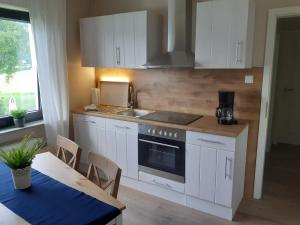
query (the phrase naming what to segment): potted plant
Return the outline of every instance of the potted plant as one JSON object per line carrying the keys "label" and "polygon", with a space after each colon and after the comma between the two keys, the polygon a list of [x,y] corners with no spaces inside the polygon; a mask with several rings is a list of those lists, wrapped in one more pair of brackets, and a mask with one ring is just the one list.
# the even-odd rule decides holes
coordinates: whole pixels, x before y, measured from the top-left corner
{"label": "potted plant", "polygon": [[12,110],[10,113],[11,115],[14,119],[14,123],[16,127],[24,127],[25,121],[25,117],[27,113],[25,110],[22,110],[18,109],[16,110]]}
{"label": "potted plant", "polygon": [[9,151],[0,150],[0,157],[7,166],[11,168],[12,176],[15,188],[16,189],[25,189],[31,186],[31,167],[32,161],[37,153],[41,150],[45,143],[42,139],[33,139],[29,136],[25,136],[22,140],[16,147],[12,147]]}

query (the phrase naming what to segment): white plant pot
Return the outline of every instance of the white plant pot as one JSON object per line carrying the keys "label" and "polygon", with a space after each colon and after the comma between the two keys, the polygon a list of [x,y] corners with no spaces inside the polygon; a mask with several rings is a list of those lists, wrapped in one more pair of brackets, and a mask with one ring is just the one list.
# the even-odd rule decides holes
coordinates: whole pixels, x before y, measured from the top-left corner
{"label": "white plant pot", "polygon": [[13,181],[14,183],[15,189],[25,189],[31,186],[31,166],[29,166],[22,169],[11,170],[12,174]]}

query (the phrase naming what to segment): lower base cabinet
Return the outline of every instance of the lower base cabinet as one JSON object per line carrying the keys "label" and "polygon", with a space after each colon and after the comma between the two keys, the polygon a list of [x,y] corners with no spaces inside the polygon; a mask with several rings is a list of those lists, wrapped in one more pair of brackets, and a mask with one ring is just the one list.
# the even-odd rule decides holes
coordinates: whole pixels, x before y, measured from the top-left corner
{"label": "lower base cabinet", "polygon": [[220,136],[191,132],[187,132],[186,159],[186,185],[187,205],[194,208],[206,211],[215,208],[215,212],[222,212],[220,216],[231,220],[243,197],[244,191],[245,169],[246,159],[248,128],[246,128],[237,138]]}
{"label": "lower base cabinet", "polygon": [[226,219],[232,220],[237,209],[243,197],[248,131],[247,127],[242,131],[238,137],[227,137],[187,131],[186,140],[186,170],[185,183],[180,183],[138,171],[138,124],[129,122],[90,116],[78,114],[74,114],[74,125],[75,141],[79,144],[82,149],[82,157],[81,164],[86,166],[81,168],[87,168],[87,155],[90,150],[102,154],[118,164],[122,171],[122,175],[121,184],[192,208]]}

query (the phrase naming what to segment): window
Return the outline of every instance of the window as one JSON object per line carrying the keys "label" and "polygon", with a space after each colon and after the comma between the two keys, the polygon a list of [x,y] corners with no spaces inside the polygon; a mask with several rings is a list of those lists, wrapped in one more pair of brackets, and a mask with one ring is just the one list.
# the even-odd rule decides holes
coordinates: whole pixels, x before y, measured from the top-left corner
{"label": "window", "polygon": [[13,125],[13,120],[9,115],[10,110],[17,109],[27,110],[26,122],[29,122],[42,119],[42,111],[41,111],[37,72],[36,59],[33,37],[30,24],[29,13],[20,11],[0,8],[0,128],[1,128]]}

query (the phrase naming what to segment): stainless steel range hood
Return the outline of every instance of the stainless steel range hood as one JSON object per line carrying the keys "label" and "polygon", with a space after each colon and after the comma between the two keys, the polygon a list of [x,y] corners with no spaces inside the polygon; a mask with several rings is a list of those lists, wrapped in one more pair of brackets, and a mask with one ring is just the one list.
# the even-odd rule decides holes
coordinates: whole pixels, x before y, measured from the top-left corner
{"label": "stainless steel range hood", "polygon": [[191,51],[191,45],[192,23],[192,0],[168,0],[168,52],[150,59],[144,66],[147,68],[190,68],[194,67],[194,55]]}

